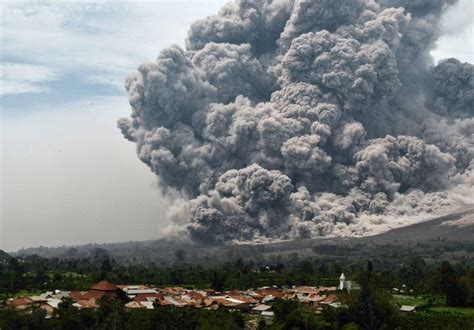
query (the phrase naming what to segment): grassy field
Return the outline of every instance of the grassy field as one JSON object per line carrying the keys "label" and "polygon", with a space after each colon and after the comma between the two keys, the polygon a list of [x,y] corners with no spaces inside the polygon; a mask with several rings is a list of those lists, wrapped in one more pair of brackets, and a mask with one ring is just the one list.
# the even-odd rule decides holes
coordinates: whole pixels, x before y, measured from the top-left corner
{"label": "grassy field", "polygon": [[446,313],[457,313],[466,315],[470,316],[474,316],[474,308],[453,307],[438,306],[434,306],[436,307],[431,307],[426,310],[428,310],[433,312]]}
{"label": "grassy field", "polygon": [[433,312],[442,313],[456,313],[470,316],[474,316],[474,308],[452,307],[445,307],[445,298],[442,296],[436,296],[432,302],[433,307],[426,307],[429,302],[429,296],[425,295],[392,295],[394,302],[400,305],[408,305],[412,306],[423,307],[422,310]]}
{"label": "grassy field", "polygon": [[412,296],[406,295],[394,295],[392,296],[395,302],[401,305],[419,306],[426,305],[428,302],[428,297],[424,296],[416,295]]}

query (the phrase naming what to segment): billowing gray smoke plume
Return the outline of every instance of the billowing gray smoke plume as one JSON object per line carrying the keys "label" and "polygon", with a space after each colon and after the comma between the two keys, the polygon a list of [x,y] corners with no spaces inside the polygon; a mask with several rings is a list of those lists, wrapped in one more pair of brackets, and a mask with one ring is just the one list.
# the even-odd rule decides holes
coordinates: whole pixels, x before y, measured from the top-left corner
{"label": "billowing gray smoke plume", "polygon": [[119,126],[126,138],[136,143],[138,156],[157,175],[163,192],[181,197],[172,208],[173,230],[200,242],[250,241],[315,237],[333,235],[362,235],[378,225],[397,226],[402,218],[447,210],[463,202],[458,196],[473,197],[474,145],[474,104],[473,65],[450,58],[434,66],[429,53],[440,32],[437,27],[441,13],[454,2],[447,0],[315,0],[309,1],[243,0],[226,5],[218,14],[193,23],[184,49],[174,46],[162,51],[155,62],[142,64],[126,83],[132,109],[131,117],[119,120]]}

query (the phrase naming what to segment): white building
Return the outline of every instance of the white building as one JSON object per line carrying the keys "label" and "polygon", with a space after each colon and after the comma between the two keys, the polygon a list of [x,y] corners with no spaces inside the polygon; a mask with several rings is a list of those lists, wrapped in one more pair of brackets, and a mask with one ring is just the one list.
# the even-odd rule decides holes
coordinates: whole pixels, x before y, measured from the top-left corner
{"label": "white building", "polygon": [[340,283],[338,289],[341,290],[347,289],[345,290],[349,291],[353,288],[353,284],[352,281],[347,281],[343,272],[340,277]]}

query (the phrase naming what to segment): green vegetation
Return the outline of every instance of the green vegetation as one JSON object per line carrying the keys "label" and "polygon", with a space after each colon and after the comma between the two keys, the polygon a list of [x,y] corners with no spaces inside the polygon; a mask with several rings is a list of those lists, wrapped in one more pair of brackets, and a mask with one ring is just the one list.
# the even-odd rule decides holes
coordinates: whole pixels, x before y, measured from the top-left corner
{"label": "green vegetation", "polygon": [[448,313],[428,313],[413,313],[399,318],[399,323],[398,325],[400,329],[419,329],[442,330],[472,330],[474,327],[474,317],[464,315]]}
{"label": "green vegetation", "polygon": [[316,317],[313,309],[303,306],[296,300],[283,300],[279,299],[272,305],[275,315],[275,323],[270,326],[265,326],[264,329],[316,329],[329,328],[329,323],[322,318]]}
{"label": "green vegetation", "polygon": [[427,308],[428,311],[440,313],[447,313],[462,314],[472,316],[474,316],[474,308],[464,307],[456,307],[438,306],[434,306],[436,307],[431,307]]}
{"label": "green vegetation", "polygon": [[153,310],[132,310],[127,312],[119,303],[102,299],[98,310],[77,310],[70,302],[62,303],[51,320],[44,320],[45,312],[38,309],[29,314],[21,313],[8,309],[0,310],[0,329],[9,330],[34,329],[116,329],[141,329],[145,330],[151,329],[241,329],[245,326],[242,314],[221,309],[214,311],[190,308],[161,307]]}
{"label": "green vegetation", "polygon": [[392,295],[392,298],[394,302],[400,305],[422,306],[429,304],[430,300],[430,297],[425,295],[421,296],[417,295],[415,296],[401,295]]}
{"label": "green vegetation", "polygon": [[[331,251],[339,256],[324,255],[331,250],[319,247],[302,256],[297,253],[285,254],[257,254],[245,259],[238,255],[221,262],[214,262],[207,264],[193,263],[185,250],[176,250],[174,264],[123,264],[118,262],[105,250],[97,250],[88,257],[53,258],[49,259],[36,256],[11,257],[3,253],[0,262],[0,302],[8,297],[41,292],[54,289],[67,290],[84,290],[100,280],[105,279],[118,284],[146,284],[154,286],[178,285],[195,288],[212,288],[216,290],[245,289],[271,285],[285,286],[300,285],[337,285],[341,271],[360,284],[360,290],[340,294],[341,308],[324,308],[322,315],[316,315],[313,309],[290,300],[273,302],[274,320],[270,322],[261,319],[257,322],[259,329],[350,329],[393,328],[397,326],[401,329],[472,329],[474,322],[474,266],[470,258],[443,260],[414,253],[407,255],[394,251],[390,252],[383,247],[377,250],[377,254],[367,266],[367,259],[349,257],[353,254],[341,246]],[[242,328],[245,321],[243,314],[220,309],[215,311],[187,308],[160,307],[153,310],[125,310],[122,305],[115,305],[110,302],[101,302],[101,307],[95,311],[87,310],[76,310],[71,303],[63,303],[51,320],[45,320],[43,310],[34,310],[30,315],[0,308],[0,329],[83,329],[155,329],[157,324],[163,324],[162,329],[208,329],[219,328],[223,329]],[[417,312],[403,314],[398,311],[400,305],[417,306]],[[392,295],[394,287],[401,292]]]}

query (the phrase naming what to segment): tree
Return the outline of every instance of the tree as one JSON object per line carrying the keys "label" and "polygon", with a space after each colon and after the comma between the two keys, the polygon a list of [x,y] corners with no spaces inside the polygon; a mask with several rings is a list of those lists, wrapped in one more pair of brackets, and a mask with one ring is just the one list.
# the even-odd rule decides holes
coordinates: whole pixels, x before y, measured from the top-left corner
{"label": "tree", "polygon": [[114,329],[118,329],[123,328],[123,324],[125,323],[125,312],[123,303],[119,300],[115,300],[105,296],[98,301],[99,305],[99,309],[97,311],[98,321],[100,324],[107,325],[106,329],[107,328]]}
{"label": "tree", "polygon": [[54,311],[52,320],[51,320],[51,328],[56,329],[64,330],[75,329],[83,329],[85,328],[80,319],[78,314],[78,310],[73,305],[73,301],[70,299],[65,299],[58,305],[58,309]]}
{"label": "tree", "polygon": [[27,328],[30,329],[40,330],[43,329],[48,329],[48,326],[47,322],[45,318],[47,314],[47,313],[44,309],[38,308],[34,308],[31,312],[27,321]]}
{"label": "tree", "polygon": [[180,262],[184,262],[186,255],[184,250],[180,248],[175,251],[175,258]]}
{"label": "tree", "polygon": [[210,277],[212,288],[216,291],[223,291],[225,288],[225,284],[227,276],[225,272],[223,271],[221,271],[213,270],[211,274],[211,279]]}
{"label": "tree", "polygon": [[439,284],[442,291],[446,296],[446,306],[466,306],[469,299],[469,294],[468,289],[460,285],[459,280],[454,270],[451,265],[448,261],[444,261],[441,265],[439,270],[440,274],[440,280]]}
{"label": "tree", "polygon": [[239,257],[235,260],[234,267],[241,272],[245,271],[244,270],[245,264],[243,258],[239,256]]}
{"label": "tree", "polygon": [[347,307],[340,310],[337,319],[344,324],[354,323],[364,329],[385,329],[394,328],[398,321],[398,309],[391,301],[389,293],[380,288],[376,277],[373,276],[373,266],[370,260],[367,265],[367,270],[359,276],[360,291],[354,291],[347,295],[344,302]]}
{"label": "tree", "polygon": [[112,270],[112,266],[109,258],[107,255],[102,262],[101,267],[101,272],[105,274],[106,273],[110,272]]}
{"label": "tree", "polygon": [[423,282],[423,280],[426,276],[426,264],[424,259],[418,256],[407,256],[402,259],[402,267],[401,271],[404,282],[410,287],[415,288],[420,288]]}
{"label": "tree", "polygon": [[473,307],[474,307],[474,269],[469,269],[466,274],[460,278],[460,285],[467,291],[469,295],[469,299],[467,305]]}
{"label": "tree", "polygon": [[295,299],[279,299],[273,303],[272,308],[275,315],[275,323],[283,329],[322,329],[328,327],[328,323],[323,320],[316,317],[313,310],[302,305]]}
{"label": "tree", "polygon": [[0,310],[0,329],[9,330],[13,330],[25,328],[26,324],[26,320],[24,316],[12,309],[6,308],[8,309]]}

